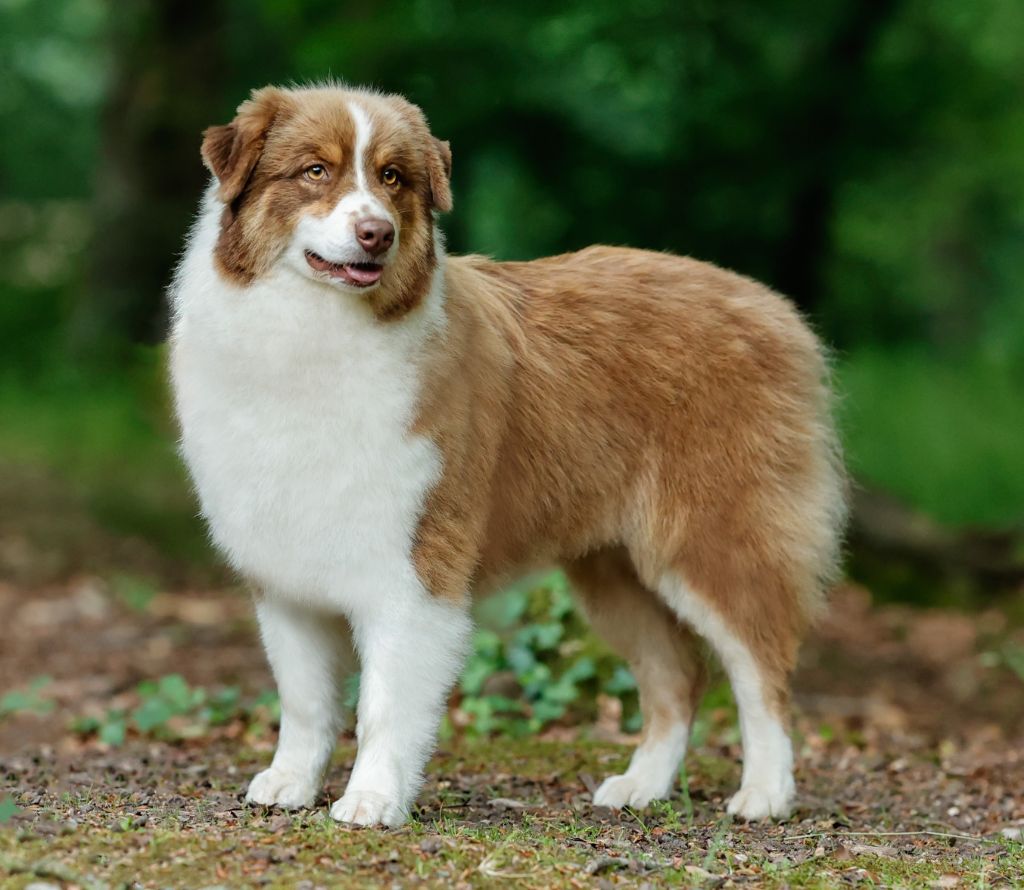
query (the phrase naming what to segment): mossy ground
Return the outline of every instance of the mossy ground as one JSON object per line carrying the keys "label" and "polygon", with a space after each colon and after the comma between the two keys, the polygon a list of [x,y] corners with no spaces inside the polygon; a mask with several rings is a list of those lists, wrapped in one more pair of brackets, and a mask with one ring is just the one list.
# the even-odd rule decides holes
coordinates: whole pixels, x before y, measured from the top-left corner
{"label": "mossy ground", "polygon": [[[75,717],[130,711],[139,704],[139,682],[180,672],[193,691],[234,684],[245,701],[271,684],[245,597],[223,588],[128,594],[117,585],[81,578],[37,589],[0,582],[0,692],[20,690],[17,707],[0,702],[0,887],[21,889],[36,881],[70,887],[411,887],[791,886],[980,887],[1024,886],[1024,846],[1016,839],[1024,824],[1024,676],[1020,671],[1024,640],[1008,609],[977,614],[873,605],[867,591],[851,588],[835,593],[828,616],[809,642],[795,680],[798,810],[783,824],[747,825],[724,818],[725,802],[739,782],[740,749],[733,710],[721,684],[712,689],[696,722],[685,776],[671,800],[641,812],[616,813],[591,806],[591,791],[605,776],[623,770],[631,750],[617,734],[616,715],[601,713],[596,726],[565,721],[548,728],[542,738],[476,740],[459,735],[444,740],[409,825],[397,830],[352,830],[328,819],[328,802],[342,794],[354,751],[352,740],[343,741],[316,809],[291,815],[244,805],[248,778],[269,762],[275,738],[270,723],[247,712],[199,725],[173,716],[147,734],[129,725],[125,744],[113,747],[68,728]],[[32,680],[43,673],[53,679],[34,693]]]}
{"label": "mossy ground", "polygon": [[[745,825],[723,816],[723,803],[735,780],[735,764],[708,750],[690,759],[687,791],[644,812],[615,812],[591,807],[588,789],[597,778],[624,766],[628,748],[580,740],[459,742],[439,753],[412,822],[398,830],[350,829],[327,818],[327,800],[340,791],[353,751],[349,744],[339,752],[326,794],[314,810],[290,814],[245,806],[241,801],[246,779],[268,756],[221,740],[208,744],[131,743],[117,753],[83,755],[69,761],[56,756],[13,759],[3,764],[7,780],[14,780],[20,812],[0,830],[0,871],[4,887],[21,888],[41,880],[68,887],[338,887],[405,886],[484,887],[504,884],[524,887],[697,886],[833,887],[1019,886],[1024,879],[1024,845],[990,831],[962,832],[934,812],[936,785],[942,772],[928,756],[910,759],[900,770],[914,779],[894,782],[889,770],[864,770],[855,765],[844,776],[823,760],[801,770],[802,805],[788,824]],[[879,784],[873,797],[864,782]]]}

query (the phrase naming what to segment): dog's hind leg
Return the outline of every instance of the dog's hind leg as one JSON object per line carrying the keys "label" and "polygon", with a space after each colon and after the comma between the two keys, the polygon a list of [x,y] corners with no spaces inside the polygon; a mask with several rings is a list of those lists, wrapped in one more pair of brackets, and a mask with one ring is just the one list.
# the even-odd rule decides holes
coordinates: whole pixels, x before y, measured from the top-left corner
{"label": "dog's hind leg", "polygon": [[594,805],[620,808],[624,806],[644,807],[652,800],[669,796],[686,750],[692,719],[706,681],[705,663],[698,640],[638,578],[624,551],[608,549],[569,564],[566,570],[594,630],[627,660],[638,685],[643,724],[642,740],[624,774],[607,778],[594,794]]}
{"label": "dog's hind leg", "polygon": [[743,747],[743,768],[740,790],[729,800],[728,812],[752,821],[768,817],[783,818],[789,814],[795,793],[792,746],[786,727],[788,720],[788,676],[795,663],[800,631],[794,619],[800,608],[781,595],[759,595],[774,587],[770,571],[766,571],[759,584],[738,585],[728,601],[690,586],[679,574],[667,573],[658,587],[665,601],[713,647],[727,673],[738,708]]}

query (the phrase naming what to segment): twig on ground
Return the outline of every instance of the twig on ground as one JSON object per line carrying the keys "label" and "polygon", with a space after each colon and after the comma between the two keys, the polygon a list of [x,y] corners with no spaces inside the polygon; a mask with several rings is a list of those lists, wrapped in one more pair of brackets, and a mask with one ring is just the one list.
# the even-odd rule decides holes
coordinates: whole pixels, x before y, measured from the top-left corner
{"label": "twig on ground", "polygon": [[627,859],[609,856],[601,856],[589,861],[582,869],[583,873],[589,875],[599,875],[609,871],[628,869],[630,861]]}
{"label": "twig on ground", "polygon": [[791,836],[784,836],[782,840],[789,841],[830,837],[883,836],[908,836],[923,835],[980,842],[991,839],[983,836],[975,836],[928,830],[911,830],[909,831],[858,831],[836,832],[820,832]]}
{"label": "twig on ground", "polygon": [[490,878],[513,879],[526,879],[536,876],[536,869],[529,872],[514,872],[498,868],[497,864],[499,856],[503,848],[499,848],[486,856],[480,863],[477,868],[480,873]]}

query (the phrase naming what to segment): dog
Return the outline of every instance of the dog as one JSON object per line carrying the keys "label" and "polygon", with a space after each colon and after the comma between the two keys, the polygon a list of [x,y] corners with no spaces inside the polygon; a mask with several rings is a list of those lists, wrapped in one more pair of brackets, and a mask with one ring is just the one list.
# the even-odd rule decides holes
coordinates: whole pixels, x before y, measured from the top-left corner
{"label": "dog", "polygon": [[342,823],[395,826],[406,821],[421,785],[441,717],[471,641],[470,598],[541,566],[562,565],[594,630],[628,661],[638,684],[644,728],[627,770],[602,782],[592,799],[598,807],[639,807],[671,794],[705,678],[704,644],[717,654],[736,694],[744,751],[742,781],[727,810],[746,820],[786,817],[794,801],[793,756],[788,730],[788,680],[801,640],[837,570],[847,494],[822,346],[791,304],[755,281],[693,259],[605,245],[526,263],[447,255],[437,218],[452,207],[450,147],[432,134],[422,110],[399,96],[330,84],[255,90],[230,123],[204,131],[201,155],[212,176],[172,286],[171,374],[183,453],[215,545],[253,586],[260,633],[280,693],[281,735],[271,765],[251,779],[247,801],[286,808],[310,807],[318,794],[343,721],[340,682],[358,663],[357,754],[347,789],[329,812]]}

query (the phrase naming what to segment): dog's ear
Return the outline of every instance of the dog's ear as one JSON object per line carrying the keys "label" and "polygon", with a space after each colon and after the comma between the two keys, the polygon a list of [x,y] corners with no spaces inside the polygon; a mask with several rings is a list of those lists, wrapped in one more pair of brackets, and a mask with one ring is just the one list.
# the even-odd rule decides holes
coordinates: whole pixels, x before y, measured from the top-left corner
{"label": "dog's ear", "polygon": [[204,131],[201,152],[204,163],[219,181],[218,197],[225,203],[231,203],[242,193],[259,159],[268,132],[282,107],[284,95],[279,89],[268,87],[253,92],[252,96],[238,107],[236,118],[229,124],[211,127]]}
{"label": "dog's ear", "polygon": [[428,167],[432,206],[440,212],[449,212],[452,208],[452,197],[450,183],[452,164],[452,157],[448,141],[440,141],[431,135],[431,150],[428,156]]}

